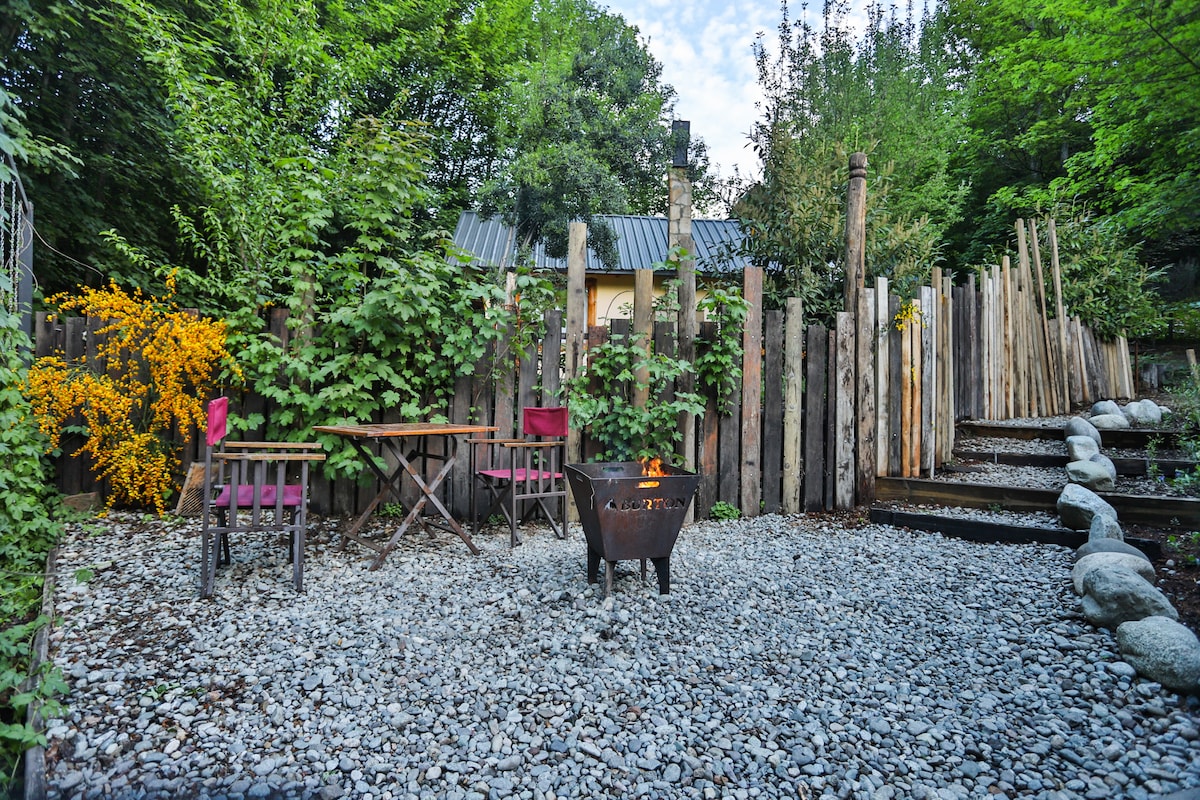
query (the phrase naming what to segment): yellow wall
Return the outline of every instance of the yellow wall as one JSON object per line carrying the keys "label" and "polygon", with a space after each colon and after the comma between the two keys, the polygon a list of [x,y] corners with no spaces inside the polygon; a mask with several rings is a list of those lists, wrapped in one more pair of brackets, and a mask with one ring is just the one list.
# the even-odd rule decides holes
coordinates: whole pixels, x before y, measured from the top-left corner
{"label": "yellow wall", "polygon": [[[631,319],[634,299],[634,288],[635,280],[633,275],[589,274],[588,279],[596,281],[595,297],[596,325],[607,325],[611,319]],[[654,280],[655,298],[661,297],[664,293],[663,285],[669,279],[656,276]],[[704,291],[697,289],[697,300],[704,296]]]}

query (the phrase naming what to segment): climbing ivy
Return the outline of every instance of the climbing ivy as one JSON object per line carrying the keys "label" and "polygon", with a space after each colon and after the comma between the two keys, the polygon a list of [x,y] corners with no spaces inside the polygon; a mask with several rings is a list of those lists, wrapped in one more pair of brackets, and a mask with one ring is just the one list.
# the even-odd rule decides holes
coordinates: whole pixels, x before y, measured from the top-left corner
{"label": "climbing ivy", "polygon": [[36,418],[22,390],[28,376],[24,358],[32,348],[15,315],[0,307],[0,576],[4,590],[0,592],[0,793],[12,784],[22,751],[34,744],[44,743],[44,738],[24,720],[29,704],[44,700],[65,689],[58,673],[42,668],[31,676],[31,642],[38,629],[49,622],[39,611],[47,555],[60,535],[61,527],[49,510],[55,498],[45,457],[47,439],[38,430]]}

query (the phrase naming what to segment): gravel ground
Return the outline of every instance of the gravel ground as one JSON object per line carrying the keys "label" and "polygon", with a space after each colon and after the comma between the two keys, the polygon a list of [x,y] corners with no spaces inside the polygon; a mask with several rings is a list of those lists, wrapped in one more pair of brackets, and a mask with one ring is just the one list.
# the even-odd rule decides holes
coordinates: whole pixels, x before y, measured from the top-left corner
{"label": "gravel ground", "polygon": [[198,537],[193,527],[115,514],[107,521],[75,526],[59,557],[52,656],[71,684],[68,716],[48,723],[50,797],[229,798],[573,797],[1140,798],[1200,786],[1200,701],[1167,692],[1119,661],[1112,635],[1084,623],[1069,583],[1070,551],[1052,546],[988,546],[861,522],[859,516],[770,517],[685,527],[672,559],[673,595],[660,598],[630,561],[618,567],[613,597],[607,601],[586,583],[582,534],[561,542],[543,530],[510,551],[506,533],[478,536],[483,555],[472,557],[455,537],[419,534],[405,540],[380,571],[368,572],[362,550],[335,551],[332,520],[310,542],[305,595],[293,593],[281,542],[249,539],[234,546],[234,564],[219,574],[215,601],[197,599]]}
{"label": "gravel ground", "polygon": [[[1043,468],[969,461],[956,461],[955,463],[937,471],[936,478],[941,481],[979,483],[1061,491],[1069,482],[1065,468]],[[1114,493],[1134,495],[1190,497],[1195,493],[1187,488],[1175,487],[1164,477],[1154,478],[1122,475],[1117,478]],[[1014,452],[1010,449],[1005,452]]]}

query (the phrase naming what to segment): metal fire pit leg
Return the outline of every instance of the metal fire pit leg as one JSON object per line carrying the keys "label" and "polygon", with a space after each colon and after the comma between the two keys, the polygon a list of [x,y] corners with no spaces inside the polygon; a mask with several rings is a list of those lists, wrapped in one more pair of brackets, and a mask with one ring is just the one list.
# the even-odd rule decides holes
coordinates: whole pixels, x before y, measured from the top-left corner
{"label": "metal fire pit leg", "polygon": [[661,557],[652,559],[657,575],[660,595],[670,593],[669,557]]}
{"label": "metal fire pit leg", "polygon": [[612,561],[606,560],[605,585],[606,583],[605,594],[605,598],[611,596],[616,561]]}
{"label": "metal fire pit leg", "polygon": [[587,551],[587,583],[594,584],[598,582],[598,573],[601,556],[590,548]]}
{"label": "metal fire pit leg", "polygon": [[647,576],[647,559],[643,558],[640,559],[640,563],[641,579],[644,584]]}

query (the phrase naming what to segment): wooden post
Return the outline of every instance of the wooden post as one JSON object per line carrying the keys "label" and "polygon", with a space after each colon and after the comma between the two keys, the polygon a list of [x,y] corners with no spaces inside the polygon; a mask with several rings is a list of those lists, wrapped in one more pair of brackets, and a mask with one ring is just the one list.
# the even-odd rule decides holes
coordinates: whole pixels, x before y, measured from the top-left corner
{"label": "wooden post", "polygon": [[[581,222],[573,222],[569,224],[568,253],[568,272],[565,356],[565,378],[569,382],[575,379],[583,370],[586,344],[587,306],[586,277],[587,225]],[[570,425],[568,433],[567,457],[568,463],[579,463],[583,461],[581,433],[575,425]],[[568,505],[568,520],[578,522],[578,513],[572,500]]]}
{"label": "wooden post", "polygon": [[[679,304],[677,334],[677,357],[691,364],[695,361],[695,340],[697,325],[695,265],[691,220],[691,183],[687,176],[686,166],[671,167],[668,174],[669,192],[668,249],[677,247],[686,252],[686,257],[674,260],[679,285],[678,292]],[[680,447],[684,469],[695,470],[697,461],[696,420],[693,414],[682,414],[680,420],[683,435]],[[694,375],[688,371],[677,380],[677,387],[680,392],[694,392]]]}
{"label": "wooden post", "polygon": [[1063,404],[1062,413],[1070,413],[1072,398],[1070,384],[1071,362],[1068,354],[1067,337],[1068,322],[1063,301],[1061,274],[1055,220],[1051,218],[1048,222],[1048,240],[1054,289],[1059,348],[1059,364]]}
{"label": "wooden post", "polygon": [[1011,263],[1008,256],[1003,256],[1002,263],[1003,286],[1001,288],[1003,298],[1004,320],[1003,362],[1004,366],[1005,398],[1004,418],[1013,418],[1015,407],[1014,385],[1013,322],[1013,304],[1012,300],[1013,288],[1011,272]]}
{"label": "wooden post", "polygon": [[748,265],[745,269],[743,295],[748,305],[743,341],[742,410],[742,465],[740,505],[743,516],[758,516],[760,511],[761,491],[761,425],[762,391],[762,312],[763,268]]}
{"label": "wooden post", "polygon": [[784,352],[783,311],[771,310],[764,313],[762,413],[761,462],[763,514],[780,514],[782,503],[783,418],[784,408],[783,356]]}
{"label": "wooden post", "polygon": [[849,156],[849,180],[847,193],[846,230],[845,236],[846,252],[844,295],[844,310],[850,313],[856,313],[858,308],[858,296],[863,291],[865,276],[865,250],[866,182],[867,156],[862,152],[856,152]]}
{"label": "wooden post", "polygon": [[1043,267],[1037,230],[1036,221],[1031,219],[1033,254],[1040,307],[1043,344],[1046,356],[1045,361],[1045,374],[1048,393],[1052,401],[1049,414],[1067,413],[1066,404],[1061,394],[1061,384],[1056,378],[1056,372],[1062,369],[1055,356],[1051,337]]}
{"label": "wooden post", "polygon": [[856,428],[855,405],[856,384],[855,375],[856,358],[855,347],[855,312],[838,312],[837,317],[837,341],[836,374],[833,378],[833,393],[836,398],[834,409],[835,416],[834,507],[843,510],[853,508],[856,477],[855,448],[855,432]]}
{"label": "wooden post", "polygon": [[[653,270],[647,265],[641,265],[634,268],[635,284],[631,342],[638,348],[644,350],[648,358],[652,350],[653,320],[652,308],[653,304]],[[648,399],[649,390],[648,386],[649,370],[643,367],[637,370],[634,377],[635,383],[632,401],[634,407],[644,408]]]}
{"label": "wooden post", "polygon": [[818,511],[824,508],[825,392],[826,382],[827,334],[825,327],[813,324],[806,329],[807,340],[805,370],[806,375],[804,397],[804,511]]}
{"label": "wooden post", "polygon": [[919,362],[921,390],[918,396],[921,398],[919,422],[921,431],[918,467],[920,474],[932,478],[936,450],[935,439],[935,425],[937,382],[934,367],[934,353],[937,340],[936,335],[938,322],[934,302],[934,288],[922,286],[920,290],[921,313],[921,323],[917,331],[920,344],[920,358]]}
{"label": "wooden post", "polygon": [[782,510],[784,514],[795,514],[803,511],[802,494],[802,483],[804,466],[802,446],[803,360],[804,343],[803,306],[800,298],[789,298],[787,302],[784,337],[785,341],[784,371],[786,379],[784,401]]}
{"label": "wooden post", "polygon": [[875,432],[876,448],[876,477],[888,475],[889,432],[890,428],[889,418],[890,366],[889,332],[891,321],[888,311],[889,307],[888,279],[879,275],[875,280],[874,294],[875,292],[874,311],[876,322],[874,333],[876,350],[876,378],[875,382],[876,398],[876,428]]}
{"label": "wooden post", "polygon": [[[888,330],[889,342],[888,346],[889,358],[888,370],[890,377],[887,401],[889,408],[888,454],[888,475],[896,477],[906,477],[903,461],[904,438],[903,427],[906,421],[903,410],[907,401],[904,388],[908,381],[903,355],[906,335],[893,323]],[[896,320],[899,315],[901,305],[898,297],[888,294],[887,315],[889,320]]]}
{"label": "wooden post", "polygon": [[942,343],[937,353],[941,361],[941,371],[945,403],[942,409],[941,434],[942,446],[937,466],[952,459],[955,435],[955,426],[958,410],[956,399],[957,395],[957,384],[954,366],[960,357],[964,357],[966,353],[958,349],[954,330],[954,321],[957,308],[954,299],[954,290],[952,277],[944,277],[942,288]]}
{"label": "wooden post", "polygon": [[876,324],[874,311],[876,298],[874,292],[863,291],[859,294],[856,318],[857,333],[856,338],[857,409],[855,503],[866,504],[874,501],[877,464],[875,391],[875,360]]}

